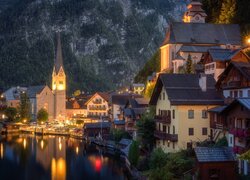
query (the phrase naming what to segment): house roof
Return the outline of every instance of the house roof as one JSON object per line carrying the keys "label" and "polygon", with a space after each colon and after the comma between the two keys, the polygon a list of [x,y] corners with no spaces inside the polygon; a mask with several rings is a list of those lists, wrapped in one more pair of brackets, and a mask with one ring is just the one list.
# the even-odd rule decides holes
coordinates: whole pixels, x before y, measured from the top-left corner
{"label": "house roof", "polygon": [[215,148],[207,147],[197,147],[194,149],[196,157],[199,163],[200,162],[223,162],[236,161],[235,157],[233,153],[232,148],[228,147]]}
{"label": "house roof", "polygon": [[115,94],[111,96],[111,103],[114,104],[121,105],[125,105],[130,98],[131,98],[131,94]]}
{"label": "house roof", "polygon": [[216,84],[216,87],[220,87],[221,82],[227,77],[232,68],[236,68],[242,75],[244,77],[248,80],[250,81],[250,63],[240,62],[231,62],[221,75],[220,75]]}
{"label": "house roof", "polygon": [[217,106],[219,107],[212,108],[207,111],[211,112],[220,113],[228,106]]}
{"label": "house roof", "polygon": [[184,45],[180,48],[179,52],[187,52],[200,53],[204,53],[208,51],[209,49],[213,48],[217,48],[220,46],[196,46]]}
{"label": "house roof", "polygon": [[168,98],[172,106],[173,105],[219,105],[223,104],[223,95],[216,91],[215,86],[215,81],[212,75],[206,75],[207,80],[206,82],[207,86],[206,91],[202,91],[199,84],[199,75],[197,74],[160,74],[159,78],[158,79],[149,103],[149,104],[154,105],[156,105],[159,95],[163,87],[166,90]]}
{"label": "house roof", "polygon": [[85,104],[86,101],[80,100],[70,100],[72,101],[67,101],[66,104],[66,109],[75,109],[77,108],[73,108],[73,105],[76,101],[79,105],[81,107],[76,109],[87,109],[87,106]]}
{"label": "house roof", "polygon": [[177,22],[173,22],[169,27],[168,31],[167,32],[166,37],[162,45],[163,46],[167,44],[202,44],[217,45],[224,44],[241,45],[241,37],[239,25],[233,24],[220,24],[198,23],[191,23]]}
{"label": "house roof", "polygon": [[125,120],[114,120],[114,124],[117,125],[125,125]]}
{"label": "house roof", "polygon": [[109,100],[110,96],[108,93],[102,92],[97,92],[93,95],[88,97],[90,98],[86,100],[88,101],[85,102],[86,106],[96,95],[98,95],[106,101],[109,102],[110,98]]}
{"label": "house roof", "polygon": [[215,61],[228,61],[232,59],[234,55],[240,51],[239,49],[235,50],[228,49],[216,48],[211,48],[213,49],[209,49],[208,52],[211,56],[214,62]]}
{"label": "house roof", "polygon": [[46,86],[47,85],[41,85],[39,86],[29,86],[27,90],[27,94],[29,98],[36,98],[36,95],[41,93],[42,91]]}
{"label": "house roof", "polygon": [[5,97],[6,101],[15,100],[16,100],[20,98],[20,93],[24,91],[25,91],[26,93],[27,89],[26,87],[12,87],[10,88],[3,93],[4,97]]}
{"label": "house roof", "polygon": [[235,105],[239,104],[243,106],[248,110],[250,110],[250,98],[238,98],[236,99],[230,104],[223,109],[224,110],[220,112],[222,113],[229,112],[231,109],[235,107]]}
{"label": "house roof", "polygon": [[110,128],[111,127],[111,123],[109,122],[99,122],[95,123],[86,123],[84,124],[84,128],[90,129],[101,128]]}

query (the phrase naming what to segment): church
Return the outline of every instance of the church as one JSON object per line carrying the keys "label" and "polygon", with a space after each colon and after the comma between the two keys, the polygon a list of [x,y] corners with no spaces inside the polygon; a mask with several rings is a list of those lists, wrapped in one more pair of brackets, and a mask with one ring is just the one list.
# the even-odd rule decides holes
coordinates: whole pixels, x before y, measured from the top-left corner
{"label": "church", "polygon": [[183,22],[172,22],[169,27],[166,34],[165,38],[160,48],[161,54],[161,72],[173,71],[173,73],[180,73],[180,70],[186,63],[189,56],[194,64],[197,64],[201,59],[204,53],[205,53],[210,49],[229,49],[233,50],[241,48],[241,42],[240,27],[235,24],[215,24],[205,23],[205,18],[208,16],[202,8],[202,3],[192,0],[188,6],[186,11],[183,17]]}
{"label": "church", "polygon": [[57,120],[60,121],[64,121],[66,118],[66,76],[63,65],[63,60],[61,43],[60,34],[58,34],[57,37],[57,46],[56,53],[52,75],[52,84],[51,88],[46,85],[40,86],[31,86],[27,88],[27,94],[30,100],[31,106],[31,111],[32,119],[35,120],[37,115],[38,111],[43,108],[46,109],[49,115],[49,121]]}

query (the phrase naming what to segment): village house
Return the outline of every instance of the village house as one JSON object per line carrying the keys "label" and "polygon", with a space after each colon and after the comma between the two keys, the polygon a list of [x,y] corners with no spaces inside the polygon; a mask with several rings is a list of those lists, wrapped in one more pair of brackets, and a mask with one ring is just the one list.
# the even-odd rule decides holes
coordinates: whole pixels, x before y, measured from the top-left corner
{"label": "village house", "polygon": [[75,99],[71,99],[66,102],[66,116],[70,123],[75,124],[77,120],[79,120],[84,121],[87,116],[87,106],[85,105],[86,101],[81,99],[79,99],[73,98]]}
{"label": "village house", "polygon": [[22,87],[16,86],[18,87],[11,87],[11,88],[7,90],[2,94],[6,101],[6,105],[9,107],[12,107],[17,108],[19,105],[20,101],[20,97],[21,93],[25,93],[27,91],[27,87]]}
{"label": "village house", "polygon": [[175,73],[178,73],[181,67],[185,66],[187,60],[189,55],[194,65],[199,62],[202,56],[208,49],[218,47],[225,49],[239,49],[241,46],[241,40],[240,29],[238,25],[228,24],[213,24],[205,23],[206,14],[202,7],[202,3],[195,1],[191,1],[187,8],[187,10],[184,14],[183,22],[172,22],[169,27],[167,31],[165,39],[162,44],[160,48],[161,52],[161,72],[171,70]]}
{"label": "village house", "polygon": [[204,52],[204,56],[201,61],[204,66],[204,70],[205,74],[212,74],[216,80],[217,81],[220,74],[222,74],[230,62],[246,62],[246,63],[250,62],[250,60],[249,58],[242,49],[233,50],[231,49],[227,49],[218,48],[214,49],[209,49],[205,54]]}
{"label": "village house", "polygon": [[220,148],[206,147],[197,147],[193,150],[195,151],[196,161],[196,167],[195,169],[197,173],[199,179],[209,180],[210,179],[224,180],[226,179],[235,180],[237,179],[237,175],[235,170],[236,168],[236,159],[233,153],[231,148],[225,147]]}
{"label": "village house", "polygon": [[[212,139],[215,141],[220,137],[226,136],[228,141],[228,146],[233,148],[236,155],[239,155],[249,150],[250,148],[250,143],[249,139],[250,135],[250,75],[250,63],[236,62],[231,62],[225,70],[219,77],[216,87],[221,91],[222,91],[225,99],[225,105],[217,107],[209,110],[210,114],[210,122]],[[250,173],[249,169],[250,165],[248,161],[239,160],[238,162],[239,172],[246,175]]]}
{"label": "village house", "polygon": [[97,92],[89,98],[85,104],[87,107],[87,117],[93,119],[97,119],[101,120],[102,119],[109,119],[110,103],[109,105],[110,96],[108,93],[98,92]]}
{"label": "village house", "polygon": [[215,88],[215,81],[212,75],[184,74],[160,74],[157,81],[151,98],[149,104],[156,106],[156,114],[155,118],[156,130],[154,134],[156,138],[156,147],[161,147],[166,152],[175,152],[184,149],[191,148],[196,145],[197,142],[203,141],[209,138],[210,126],[209,116],[207,110],[223,104],[223,100],[222,95],[217,92]]}

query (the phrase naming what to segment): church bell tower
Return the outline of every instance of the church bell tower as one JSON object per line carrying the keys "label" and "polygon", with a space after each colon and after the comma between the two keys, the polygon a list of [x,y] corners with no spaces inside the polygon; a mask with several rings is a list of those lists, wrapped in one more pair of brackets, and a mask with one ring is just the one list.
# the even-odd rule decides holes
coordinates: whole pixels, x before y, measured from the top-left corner
{"label": "church bell tower", "polygon": [[54,96],[54,119],[60,121],[64,121],[66,116],[66,75],[63,67],[63,63],[62,52],[60,35],[58,32],[57,37],[57,46],[56,53],[53,70],[52,77],[52,89]]}
{"label": "church bell tower", "polygon": [[183,18],[183,22],[188,23],[205,23],[205,19],[207,16],[207,15],[203,9],[202,8],[202,3],[197,0],[191,0],[190,4],[187,6],[187,10],[184,15]]}

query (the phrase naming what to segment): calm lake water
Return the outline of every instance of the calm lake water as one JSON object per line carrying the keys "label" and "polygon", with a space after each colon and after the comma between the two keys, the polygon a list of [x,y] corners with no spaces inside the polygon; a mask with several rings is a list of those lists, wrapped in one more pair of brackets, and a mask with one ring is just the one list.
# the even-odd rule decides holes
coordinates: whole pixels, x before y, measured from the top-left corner
{"label": "calm lake water", "polygon": [[113,180],[121,180],[128,179],[125,173],[124,163],[121,163],[117,157],[108,155],[105,151],[94,145],[87,144],[82,141],[70,138],[51,136],[20,135],[16,136],[11,136],[0,136],[0,180],[23,180],[21,179],[29,180],[50,180],[48,179],[57,180],[62,180],[66,179],[71,180],[77,179],[92,180],[98,179]]}

